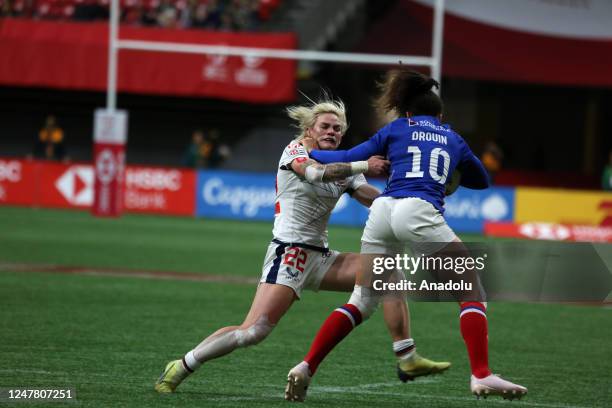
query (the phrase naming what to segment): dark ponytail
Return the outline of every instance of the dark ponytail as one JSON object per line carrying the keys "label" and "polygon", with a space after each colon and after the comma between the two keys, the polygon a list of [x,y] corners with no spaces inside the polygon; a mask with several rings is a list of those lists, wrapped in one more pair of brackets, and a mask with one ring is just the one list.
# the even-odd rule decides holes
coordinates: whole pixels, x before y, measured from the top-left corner
{"label": "dark ponytail", "polygon": [[377,84],[380,91],[380,96],[376,100],[375,105],[379,112],[386,115],[390,112],[394,112],[396,116],[403,117],[408,111],[413,115],[420,115],[437,116],[441,114],[443,109],[443,105],[439,96],[433,92],[433,88],[439,89],[439,83],[434,79],[426,76],[418,72],[404,69],[393,70],[388,72],[384,81]]}

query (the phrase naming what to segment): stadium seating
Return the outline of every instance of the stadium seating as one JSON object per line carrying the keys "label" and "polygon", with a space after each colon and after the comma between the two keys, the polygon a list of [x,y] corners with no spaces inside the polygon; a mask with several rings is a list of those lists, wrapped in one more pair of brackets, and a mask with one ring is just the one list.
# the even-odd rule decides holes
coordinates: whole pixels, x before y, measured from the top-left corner
{"label": "stadium seating", "polygon": [[[156,25],[156,16],[163,11],[164,7],[176,10],[174,19],[179,22],[184,14],[195,13],[200,7],[210,20],[208,24],[172,24],[183,28],[194,27],[219,28],[223,19],[218,15],[226,14],[231,16],[231,30],[249,30],[253,24],[237,21],[236,14],[247,14],[254,19],[257,23],[269,20],[274,11],[279,7],[282,0],[166,0],[163,5],[161,0],[120,0],[121,12],[121,22],[128,24],[146,24]],[[108,17],[110,0],[0,0],[0,17],[20,17],[51,20],[73,20],[86,21],[106,19]],[[229,28],[223,25],[224,31]],[[141,17],[146,14],[146,18]]]}

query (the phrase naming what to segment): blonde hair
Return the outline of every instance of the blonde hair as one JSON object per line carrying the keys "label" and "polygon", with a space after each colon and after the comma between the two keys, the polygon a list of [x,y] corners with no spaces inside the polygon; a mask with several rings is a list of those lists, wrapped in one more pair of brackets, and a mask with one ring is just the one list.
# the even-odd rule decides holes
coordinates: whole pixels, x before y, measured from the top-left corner
{"label": "blonde hair", "polygon": [[341,126],[341,133],[344,134],[348,128],[348,125],[346,117],[346,109],[344,104],[341,100],[325,99],[318,102],[311,101],[310,105],[293,106],[287,107],[286,111],[289,117],[297,122],[297,123],[293,126],[301,130],[295,139],[299,141],[305,137],[307,129],[314,126],[318,117],[323,114],[329,113],[337,116]]}

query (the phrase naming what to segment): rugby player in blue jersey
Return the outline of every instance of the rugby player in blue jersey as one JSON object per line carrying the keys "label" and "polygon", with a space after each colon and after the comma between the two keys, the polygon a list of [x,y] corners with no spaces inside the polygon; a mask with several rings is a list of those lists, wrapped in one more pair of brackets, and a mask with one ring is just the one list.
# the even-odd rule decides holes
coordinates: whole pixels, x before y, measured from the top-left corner
{"label": "rugby player in blue jersey", "polygon": [[[391,172],[385,190],[374,202],[362,236],[362,270],[358,271],[355,288],[347,304],[335,310],[327,319],[317,334],[305,359],[289,372],[285,399],[303,402],[312,375],[325,357],[362,319],[361,313],[371,314],[381,297],[371,285],[372,263],[376,257],[392,256],[402,252],[407,244],[415,255],[442,256],[459,250],[466,251],[459,239],[447,224],[443,216],[446,185],[456,171],[461,172],[461,186],[474,189],[486,189],[489,184],[487,172],[464,140],[447,125],[441,123],[443,105],[441,99],[432,89],[440,85],[436,81],[417,72],[402,69],[390,71],[380,88],[381,94],[376,102],[382,114],[393,114],[397,118],[385,126],[367,141],[349,150],[311,150],[314,146],[305,141],[311,158],[323,164],[364,160],[374,155],[384,155],[391,163]],[[478,396],[499,395],[509,399],[519,398],[528,392],[526,388],[503,379],[490,371],[488,361],[488,334],[485,299],[477,278],[473,278],[478,289],[464,296],[455,296],[460,305],[460,329],[468,352],[472,373],[470,383],[471,391]]]}
{"label": "rugby player in blue jersey", "polygon": [[[347,128],[344,103],[326,99],[304,106],[289,107],[286,112],[296,123],[299,133],[284,149],[277,167],[277,190],[273,239],[268,248],[262,269],[262,274],[251,307],[242,324],[223,327],[210,335],[181,358],[169,362],[155,385],[155,390],[161,393],[172,393],[189,376],[207,362],[224,356],[237,349],[252,346],[266,339],[285,314],[302,295],[304,290],[327,290],[352,292],[355,282],[356,271],[360,269],[360,255],[335,251],[329,248],[327,226],[331,213],[341,196],[346,192],[363,205],[369,206],[380,193],[377,189],[368,184],[364,175],[380,176],[387,173],[388,161],[378,157],[371,158],[366,162],[323,165],[311,159],[300,142],[307,137],[317,140],[316,146],[321,149],[337,149]],[[393,343],[393,350],[401,364],[398,374],[402,380],[441,372],[451,367],[449,362],[436,362],[419,356],[410,333],[408,308],[404,299],[388,299],[383,304],[383,312]],[[242,385],[253,378],[248,376],[238,380]],[[364,312],[362,319],[368,318]]]}

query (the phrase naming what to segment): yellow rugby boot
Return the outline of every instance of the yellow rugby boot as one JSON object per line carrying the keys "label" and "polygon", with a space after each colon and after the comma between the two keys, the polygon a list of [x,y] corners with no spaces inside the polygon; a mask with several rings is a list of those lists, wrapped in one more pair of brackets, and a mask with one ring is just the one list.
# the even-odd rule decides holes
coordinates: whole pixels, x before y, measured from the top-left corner
{"label": "yellow rugby boot", "polygon": [[190,374],[183,366],[181,360],[174,360],[167,364],[164,371],[159,378],[155,384],[155,390],[160,393],[173,393],[178,385]]}
{"label": "yellow rugby boot", "polygon": [[412,381],[417,377],[441,373],[451,367],[451,362],[437,362],[424,358],[415,352],[412,356],[404,360],[399,360],[397,367],[397,372],[399,379],[403,382]]}

